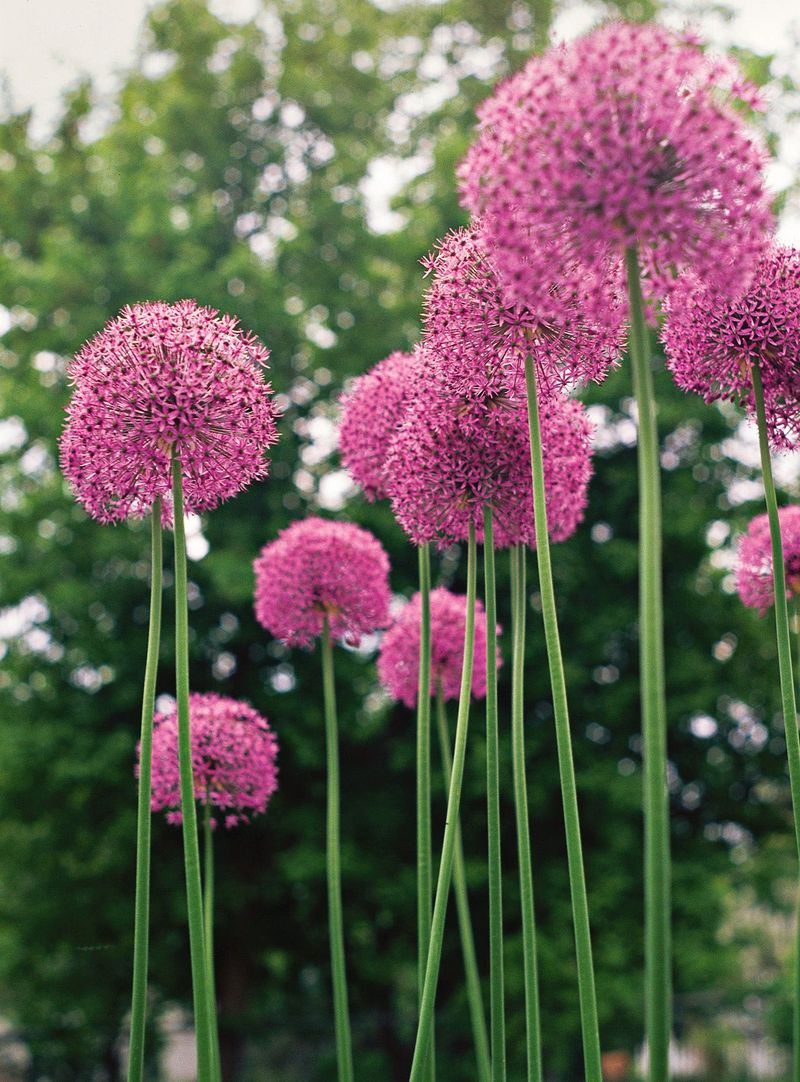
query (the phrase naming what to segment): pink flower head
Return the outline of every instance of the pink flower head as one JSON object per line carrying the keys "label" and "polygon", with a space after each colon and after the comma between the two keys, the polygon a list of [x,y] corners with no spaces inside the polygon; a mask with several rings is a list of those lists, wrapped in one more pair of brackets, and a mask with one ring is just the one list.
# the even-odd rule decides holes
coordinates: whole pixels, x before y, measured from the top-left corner
{"label": "pink flower head", "polygon": [[[768,515],[762,513],[751,520],[747,533],[741,536],[738,545],[738,562],[736,572],[736,585],[740,598],[746,606],[758,609],[762,617],[774,603],[773,560]],[[788,598],[800,596],[800,506],[792,505],[779,508],[779,515]]]}
{"label": "pink flower head", "polygon": [[389,561],[383,547],[370,532],[354,524],[311,517],[293,524],[281,532],[276,540],[266,545],[254,563],[256,580],[255,597],[255,617],[272,634],[290,645],[306,646],[322,633],[325,617],[333,638],[355,644],[362,637],[388,625],[390,596],[388,579]]}
{"label": "pink flower head", "polygon": [[752,387],[752,364],[758,364],[762,380],[770,439],[777,448],[796,445],[800,439],[800,251],[777,246],[758,262],[748,290],[733,302],[725,302],[711,295],[707,287],[691,275],[683,275],[669,300],[663,334],[668,366],[680,388],[700,394],[708,402],[723,398],[742,403],[754,416],[755,408]]}
{"label": "pink flower head", "polygon": [[[586,272],[604,277],[612,263],[621,285],[623,250],[637,245],[644,270],[646,295],[652,300],[665,296],[677,271],[690,268],[722,294],[730,297],[747,284],[750,267],[763,251],[772,221],[762,175],[765,151],[738,109],[737,102],[753,103],[753,91],[732,60],[711,59],[692,41],[656,25],[612,22],[567,45],[551,48],[505,82],[479,110],[479,136],[460,168],[463,201],[472,212],[484,214],[484,234],[513,300],[544,310],[556,266],[579,287]],[[558,295],[550,295],[550,306],[557,307]]]}
{"label": "pink flower head", "polygon": [[481,235],[481,225],[476,221],[470,227],[449,233],[423,264],[434,277],[424,299],[425,348],[434,355],[446,382],[457,395],[510,393],[524,394],[524,360],[531,354],[543,384],[564,388],[578,382],[601,381],[617,361],[624,344],[624,312],[620,296],[614,298],[609,287],[602,321],[593,321],[584,314],[589,302],[567,282],[553,285],[553,292],[559,294],[559,318],[555,322],[520,303],[510,303]]}
{"label": "pink flower head", "polygon": [[[202,694],[192,693],[190,697],[190,722],[195,798],[219,813],[227,828],[249,820],[251,816],[263,813],[278,785],[276,760],[278,752],[278,742],[266,719],[247,703],[211,693]],[[178,825],[182,820],[181,811],[177,706],[155,715],[153,733],[152,786],[151,806],[153,811],[167,810],[167,821]]]}
{"label": "pink flower head", "polygon": [[[467,539],[471,523],[479,540],[483,540],[483,508],[488,504],[492,508],[495,546],[501,548],[520,543],[535,545],[527,410],[523,400],[498,398],[456,402],[432,393],[421,393],[412,400],[387,457],[386,478],[395,517],[416,545],[436,541],[440,547]],[[549,531],[554,542],[568,538],[583,517],[591,473],[590,426],[581,405],[556,394],[543,399],[540,405]]]}
{"label": "pink flower head", "polygon": [[386,497],[383,472],[388,446],[399,423],[418,365],[418,355],[395,351],[355,381],[352,390],[341,398],[342,413],[339,431],[339,444],[343,464],[370,501]]}
{"label": "pink flower head", "polygon": [[92,516],[107,523],[146,515],[157,497],[168,497],[171,485],[171,455],[178,455],[182,467],[186,511],[208,510],[268,473],[265,451],[278,440],[270,385],[262,378],[269,352],[255,337],[242,331],[235,319],[187,300],[174,304],[151,302],[127,307],[81,350],[69,368],[75,387],[61,444],[62,467],[78,498]]}
{"label": "pink flower head", "polygon": [[[467,597],[454,594],[443,588],[435,588],[430,595],[431,629],[431,695],[435,697],[440,687],[445,701],[459,697],[463,661]],[[377,664],[379,679],[392,697],[412,709],[417,701],[420,645],[421,595],[416,593],[383,637]],[[477,599],[475,617],[475,637],[472,686],[472,696],[477,699],[486,697],[486,649],[487,629],[485,609]],[[498,649],[497,667],[503,663]]]}

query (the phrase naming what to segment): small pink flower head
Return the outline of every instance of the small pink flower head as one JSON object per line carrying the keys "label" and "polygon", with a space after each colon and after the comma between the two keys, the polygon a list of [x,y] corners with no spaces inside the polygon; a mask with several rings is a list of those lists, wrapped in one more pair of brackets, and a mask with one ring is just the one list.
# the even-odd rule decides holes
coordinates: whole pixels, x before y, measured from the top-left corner
{"label": "small pink flower head", "polygon": [[800,439],[800,252],[792,248],[776,247],[758,262],[748,290],[731,303],[716,298],[694,275],[683,275],[669,300],[663,332],[667,363],[679,388],[701,394],[707,403],[722,398],[743,404],[753,416],[755,411],[752,387],[752,365],[757,363],[761,374],[770,439],[777,448],[796,446]]}
{"label": "small pink flower head", "polygon": [[[519,543],[535,545],[527,411],[523,400],[502,398],[456,402],[432,393],[420,393],[410,404],[386,460],[387,487],[396,519],[416,545],[435,541],[441,547],[468,539],[470,523],[474,526],[478,540],[483,540],[483,508],[488,504],[492,508],[495,546],[502,548]],[[583,516],[591,473],[590,426],[581,405],[556,394],[543,399],[540,406],[549,532],[555,542],[571,536]]]}
{"label": "small pink flower head", "polygon": [[747,284],[750,267],[763,251],[772,222],[762,175],[766,153],[737,106],[753,100],[752,91],[732,61],[708,58],[693,42],[657,25],[612,22],[567,45],[551,48],[505,82],[479,110],[479,136],[460,168],[463,202],[474,213],[483,214],[486,239],[513,300],[539,309],[545,304],[556,266],[579,286],[586,271],[604,276],[612,262],[621,283],[621,255],[626,248],[637,246],[644,269],[646,296],[660,300],[669,290],[675,272],[690,268],[722,294],[730,297]]}
{"label": "small pink flower head", "polygon": [[390,593],[388,580],[389,562],[383,547],[370,532],[354,524],[311,517],[293,524],[279,534],[278,538],[264,547],[255,562],[255,614],[258,621],[275,636],[290,645],[307,646],[321,634],[326,616],[333,639],[353,643],[389,624]]}
{"label": "small pink flower head", "polygon": [[[758,609],[762,617],[775,601],[771,539],[768,516],[762,513],[751,520],[747,533],[741,536],[738,545],[738,563],[736,573],[736,585],[740,598],[746,606]],[[792,505],[778,509],[788,598],[800,596],[800,506]]]}
{"label": "small pink flower head", "polygon": [[424,300],[425,348],[436,358],[445,381],[457,395],[524,394],[524,362],[527,355],[532,356],[542,384],[562,390],[579,382],[601,381],[617,362],[624,343],[624,310],[619,295],[615,300],[609,288],[601,322],[587,318],[588,298],[580,296],[568,282],[552,285],[553,295],[558,294],[558,321],[546,318],[522,304],[510,302],[482,238],[480,221],[465,229],[459,229],[447,235],[423,263],[433,279]]}
{"label": "small pink flower head", "polygon": [[[211,693],[199,694],[190,695],[190,722],[195,798],[219,814],[227,828],[249,820],[251,816],[263,813],[277,788],[277,766],[278,742],[266,719],[247,703]],[[153,733],[152,786],[151,806],[153,811],[166,810],[168,822],[177,824],[182,821],[181,811],[177,706],[155,715]]]}
{"label": "small pink flower head", "polygon": [[186,511],[206,511],[268,473],[265,451],[278,440],[270,385],[262,378],[269,352],[255,337],[239,329],[236,319],[187,300],[174,304],[150,302],[127,307],[81,350],[69,368],[75,387],[61,444],[61,465],[78,499],[92,516],[105,523],[146,515],[157,497],[169,497],[171,482],[171,455],[178,455],[182,467]]}
{"label": "small pink flower head", "polygon": [[400,419],[418,367],[418,355],[395,351],[355,381],[352,390],[341,398],[342,415],[339,430],[339,445],[343,464],[370,502],[385,497],[383,472],[387,450]]}
{"label": "small pink flower head", "polygon": [[[431,696],[436,696],[440,687],[445,701],[459,697],[463,661],[467,597],[454,594],[442,587],[430,591],[431,628]],[[420,646],[421,596],[417,592],[382,638],[377,666],[380,681],[392,697],[412,709],[417,702]],[[472,690],[473,698],[480,699],[486,695],[486,650],[487,628],[485,611],[479,599],[476,603]],[[498,649],[497,667],[503,663]]]}

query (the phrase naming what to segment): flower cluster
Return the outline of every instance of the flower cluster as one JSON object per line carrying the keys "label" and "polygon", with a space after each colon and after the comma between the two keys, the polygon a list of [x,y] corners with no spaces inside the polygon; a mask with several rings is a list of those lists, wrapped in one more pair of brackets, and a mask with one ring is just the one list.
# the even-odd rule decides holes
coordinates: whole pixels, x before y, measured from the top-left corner
{"label": "flower cluster", "polygon": [[[763,513],[751,520],[747,532],[739,539],[736,578],[737,590],[743,604],[759,610],[762,617],[775,601],[771,539],[768,515]],[[800,597],[800,506],[795,505],[779,508],[779,515],[787,589],[787,597]]]}
{"label": "flower cluster", "polygon": [[714,298],[706,285],[690,274],[682,276],[667,306],[667,319],[662,330],[668,365],[679,387],[702,395],[707,402],[726,398],[743,404],[753,413],[752,365],[758,365],[763,385],[769,435],[776,448],[796,445],[800,439],[800,251],[777,246],[758,262],[748,290],[731,303]]}
{"label": "flower cluster", "polygon": [[[463,664],[467,598],[463,595],[456,595],[444,588],[436,588],[430,592],[431,640],[431,696],[441,693],[445,700],[458,698]],[[412,709],[417,702],[420,648],[421,596],[417,592],[403,609],[393,625],[382,638],[378,663],[378,673],[380,681],[392,697]],[[483,698],[486,693],[487,660],[486,651],[487,628],[485,611],[480,601],[476,601],[472,691],[473,698]],[[497,666],[503,663],[498,649]]]}
{"label": "flower cluster", "polygon": [[[479,136],[460,168],[463,200],[472,212],[484,215],[484,234],[513,300],[559,315],[559,295],[550,291],[556,266],[579,288],[587,270],[604,278],[612,264],[621,280],[621,252],[636,245],[644,269],[646,294],[653,300],[667,295],[675,272],[690,267],[718,292],[729,297],[746,285],[752,263],[761,255],[772,220],[762,178],[765,149],[746,125],[737,103],[757,105],[757,94],[732,61],[706,57],[697,42],[652,24],[638,25],[612,22],[571,43],[532,58],[524,69],[503,83],[481,108]],[[601,312],[607,300],[599,293],[594,308]]]}
{"label": "flower cluster", "polygon": [[395,351],[355,381],[352,390],[341,399],[341,419],[339,429],[339,446],[343,464],[370,501],[385,498],[384,468],[387,451],[401,417],[419,366],[418,354]]}
{"label": "flower cluster", "polygon": [[[209,693],[190,695],[190,721],[195,798],[219,813],[227,828],[248,821],[252,815],[263,813],[277,788],[277,766],[278,742],[266,719],[247,703]],[[153,811],[167,810],[167,821],[176,824],[182,822],[181,810],[177,707],[154,716],[151,807]]]}
{"label": "flower cluster", "polygon": [[256,580],[255,599],[255,617],[272,634],[290,645],[307,646],[321,634],[326,620],[333,638],[357,643],[361,637],[389,625],[390,593],[388,579],[389,561],[384,549],[371,533],[353,524],[311,517],[295,523],[280,533],[277,539],[264,547],[254,564]]}
{"label": "flower cluster", "polygon": [[69,368],[75,387],[61,444],[62,467],[76,494],[92,516],[105,523],[146,515],[157,497],[168,497],[171,486],[171,458],[177,455],[182,468],[186,511],[208,510],[268,472],[265,452],[276,440],[275,410],[269,384],[262,375],[269,353],[255,337],[240,330],[235,319],[187,300],[175,304],[147,303],[127,307],[81,350]]}

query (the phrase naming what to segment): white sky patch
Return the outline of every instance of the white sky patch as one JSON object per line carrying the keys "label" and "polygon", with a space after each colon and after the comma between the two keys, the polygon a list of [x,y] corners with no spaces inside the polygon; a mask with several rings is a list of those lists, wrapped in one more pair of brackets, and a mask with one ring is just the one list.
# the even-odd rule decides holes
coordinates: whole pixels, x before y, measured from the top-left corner
{"label": "white sky patch", "polygon": [[20,448],[25,444],[27,437],[27,431],[21,419],[15,415],[4,419],[0,420],[0,454],[6,453],[12,450]]}
{"label": "white sky patch", "polygon": [[211,545],[202,533],[202,521],[198,515],[190,514],[185,516],[186,551],[188,558],[194,561],[202,560],[208,553]]}
{"label": "white sky patch", "polygon": [[367,225],[373,232],[378,234],[394,232],[402,228],[406,221],[406,216],[391,209],[391,202],[410,182],[430,169],[432,164],[431,156],[426,154],[404,158],[389,155],[379,157],[370,162],[366,175],[361,182],[359,187],[365,199],[366,207]]}
{"label": "white sky patch", "polygon": [[18,638],[30,631],[38,624],[48,619],[49,615],[49,610],[44,598],[39,595],[30,595],[22,599],[19,604],[0,610],[0,642]]}

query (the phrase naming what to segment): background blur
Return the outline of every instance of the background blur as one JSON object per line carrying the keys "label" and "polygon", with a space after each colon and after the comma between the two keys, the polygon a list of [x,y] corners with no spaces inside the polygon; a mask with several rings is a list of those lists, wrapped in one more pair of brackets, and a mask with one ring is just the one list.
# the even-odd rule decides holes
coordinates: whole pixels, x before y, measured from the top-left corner
{"label": "background blur", "polygon": [[[235,313],[272,348],[272,381],[285,411],[270,479],[190,527],[193,687],[247,698],[268,715],[281,739],[281,787],[266,818],[218,837],[218,964],[226,1079],[318,1082],[334,1075],[325,911],[323,735],[317,653],[288,652],[256,626],[251,609],[252,557],[288,521],[308,513],[344,515],[373,529],[391,553],[396,593],[413,591],[417,561],[385,505],[370,507],[350,487],[335,454],[336,398],[348,378],[416,340],[422,280],[418,261],[445,230],[462,222],[452,173],[471,136],[474,106],[555,29],[570,36],[608,14],[698,21],[715,44],[734,44],[751,76],[771,89],[766,125],[778,162],[770,171],[788,238],[800,236],[791,179],[799,157],[795,39],[780,3],[662,9],[648,2],[585,6],[533,1],[282,0],[268,5],[175,0],[156,6],[83,0],[64,7],[30,0],[5,10],[2,66],[11,78],[0,127],[0,1059],[0,1079],[111,1082],[119,1078],[129,996],[135,808],[134,759],[147,619],[147,528],[95,525],[70,498],[57,468],[56,444],[68,391],[64,361],[127,301],[192,297]],[[731,411],[707,408],[675,390],[658,364],[667,530],[665,549],[675,891],[676,1069],[685,1077],[734,1080],[783,1076],[790,1021],[785,987],[796,876],[772,626],[743,608],[731,591],[732,540],[762,504],[754,436]],[[626,1078],[641,1040],[641,844],[636,631],[636,486],[629,374],[626,367],[586,396],[598,426],[595,476],[585,525],[554,553],[576,742],[605,1049],[609,1078]],[[387,702],[375,683],[373,644],[337,654],[343,758],[344,893],[357,1069],[362,1082],[407,1078],[415,1016],[414,720]],[[567,1082],[581,1077],[574,963],[554,741],[534,578],[528,641],[528,736],[546,1057],[549,1078]],[[154,1019],[152,1079],[161,1078],[159,1041],[178,1079],[189,978],[180,833],[157,818],[154,830],[152,987]],[[473,1079],[474,1067],[455,924],[445,947],[438,1040],[441,1082]],[[484,973],[487,954],[482,709],[474,709],[464,806],[473,912]],[[510,1063],[515,1078],[523,1064],[522,978],[507,724],[503,749]],[[172,691],[171,579],[168,571],[160,693]],[[455,548],[436,563],[438,581],[462,589],[463,555]],[[786,498],[798,496],[798,462],[786,458],[778,469]],[[507,569],[501,557],[501,621],[508,626]]]}

